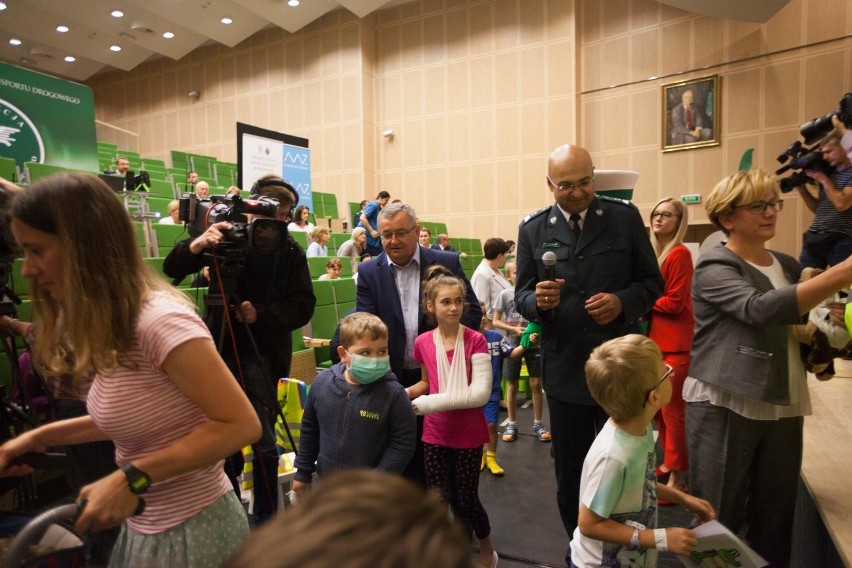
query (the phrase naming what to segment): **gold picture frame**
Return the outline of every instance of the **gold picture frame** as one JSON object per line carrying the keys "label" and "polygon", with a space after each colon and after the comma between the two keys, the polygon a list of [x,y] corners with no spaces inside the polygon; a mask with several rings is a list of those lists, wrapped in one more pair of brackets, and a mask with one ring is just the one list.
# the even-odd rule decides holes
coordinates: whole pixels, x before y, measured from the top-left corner
{"label": "gold picture frame", "polygon": [[662,87],[662,151],[667,152],[719,145],[721,123],[720,110],[720,75],[712,75],[664,85]]}

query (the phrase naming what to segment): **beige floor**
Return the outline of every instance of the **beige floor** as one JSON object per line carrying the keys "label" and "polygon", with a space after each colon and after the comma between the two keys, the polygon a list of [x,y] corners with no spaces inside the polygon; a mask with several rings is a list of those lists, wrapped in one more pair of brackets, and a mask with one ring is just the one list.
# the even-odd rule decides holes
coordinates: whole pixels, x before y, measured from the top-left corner
{"label": "beige floor", "polygon": [[852,360],[837,359],[834,361],[836,374],[835,375],[836,378],[852,378]]}

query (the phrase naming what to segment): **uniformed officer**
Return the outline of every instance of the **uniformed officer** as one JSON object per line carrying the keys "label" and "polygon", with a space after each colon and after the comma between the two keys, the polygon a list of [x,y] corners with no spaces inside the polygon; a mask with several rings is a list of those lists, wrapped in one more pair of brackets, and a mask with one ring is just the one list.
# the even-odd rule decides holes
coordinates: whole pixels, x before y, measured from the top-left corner
{"label": "uniformed officer", "polygon": [[[517,279],[515,299],[518,311],[527,319],[541,321],[541,351],[542,377],[550,414],[557,483],[557,499],[563,523],[570,538],[577,526],[580,478],[584,459],[596,435],[607,419],[605,412],[592,399],[585,380],[584,366],[593,348],[612,338],[640,331],[638,319],[650,311],[663,289],[663,281],[638,209],[627,201],[595,196],[594,166],[588,152],[580,146],[563,145],[553,151],[549,157],[547,182],[556,203],[529,215],[520,225],[517,249]],[[547,251],[555,254],[555,279],[549,279],[542,258]]]}

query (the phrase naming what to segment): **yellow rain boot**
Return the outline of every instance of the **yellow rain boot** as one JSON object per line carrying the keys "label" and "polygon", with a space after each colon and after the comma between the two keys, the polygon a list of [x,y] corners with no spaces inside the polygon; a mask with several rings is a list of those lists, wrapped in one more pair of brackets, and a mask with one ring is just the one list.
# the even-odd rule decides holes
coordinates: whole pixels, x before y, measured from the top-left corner
{"label": "yellow rain boot", "polygon": [[485,458],[486,464],[489,470],[493,475],[498,476],[503,476],[504,472],[503,468],[497,463],[496,458],[496,452],[487,451]]}

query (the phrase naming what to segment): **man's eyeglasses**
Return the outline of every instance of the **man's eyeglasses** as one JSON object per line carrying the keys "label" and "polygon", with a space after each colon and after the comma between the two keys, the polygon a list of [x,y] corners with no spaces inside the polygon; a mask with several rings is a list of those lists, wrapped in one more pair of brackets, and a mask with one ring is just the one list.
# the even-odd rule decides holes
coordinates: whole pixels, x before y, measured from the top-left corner
{"label": "man's eyeglasses", "polygon": [[735,206],[738,207],[745,207],[751,212],[759,214],[763,214],[767,208],[772,207],[777,212],[781,212],[783,209],[783,200],[777,200],[765,201],[758,201],[753,203]]}
{"label": "man's eyeglasses", "polygon": [[572,191],[576,188],[584,191],[590,188],[594,181],[594,177],[587,178],[576,183],[569,182],[565,182],[558,184],[554,183],[548,176],[548,181],[552,187],[560,191]]}
{"label": "man's eyeglasses", "polygon": [[381,238],[386,241],[390,241],[394,239],[401,239],[412,232],[417,226],[416,224],[410,228],[406,230],[402,229],[392,232],[385,232],[381,233]]}
{"label": "man's eyeglasses", "polygon": [[665,364],[667,370],[662,376],[655,384],[652,388],[648,389],[644,394],[644,398],[643,407],[645,407],[647,403],[649,395],[664,381],[668,378],[674,373],[674,369],[669,365]]}
{"label": "man's eyeglasses", "polygon": [[[669,219],[675,216],[676,214],[666,211],[660,211],[658,212],[654,212],[651,214],[651,218],[654,219],[659,217],[665,220]],[[677,215],[678,217],[681,215]]]}

